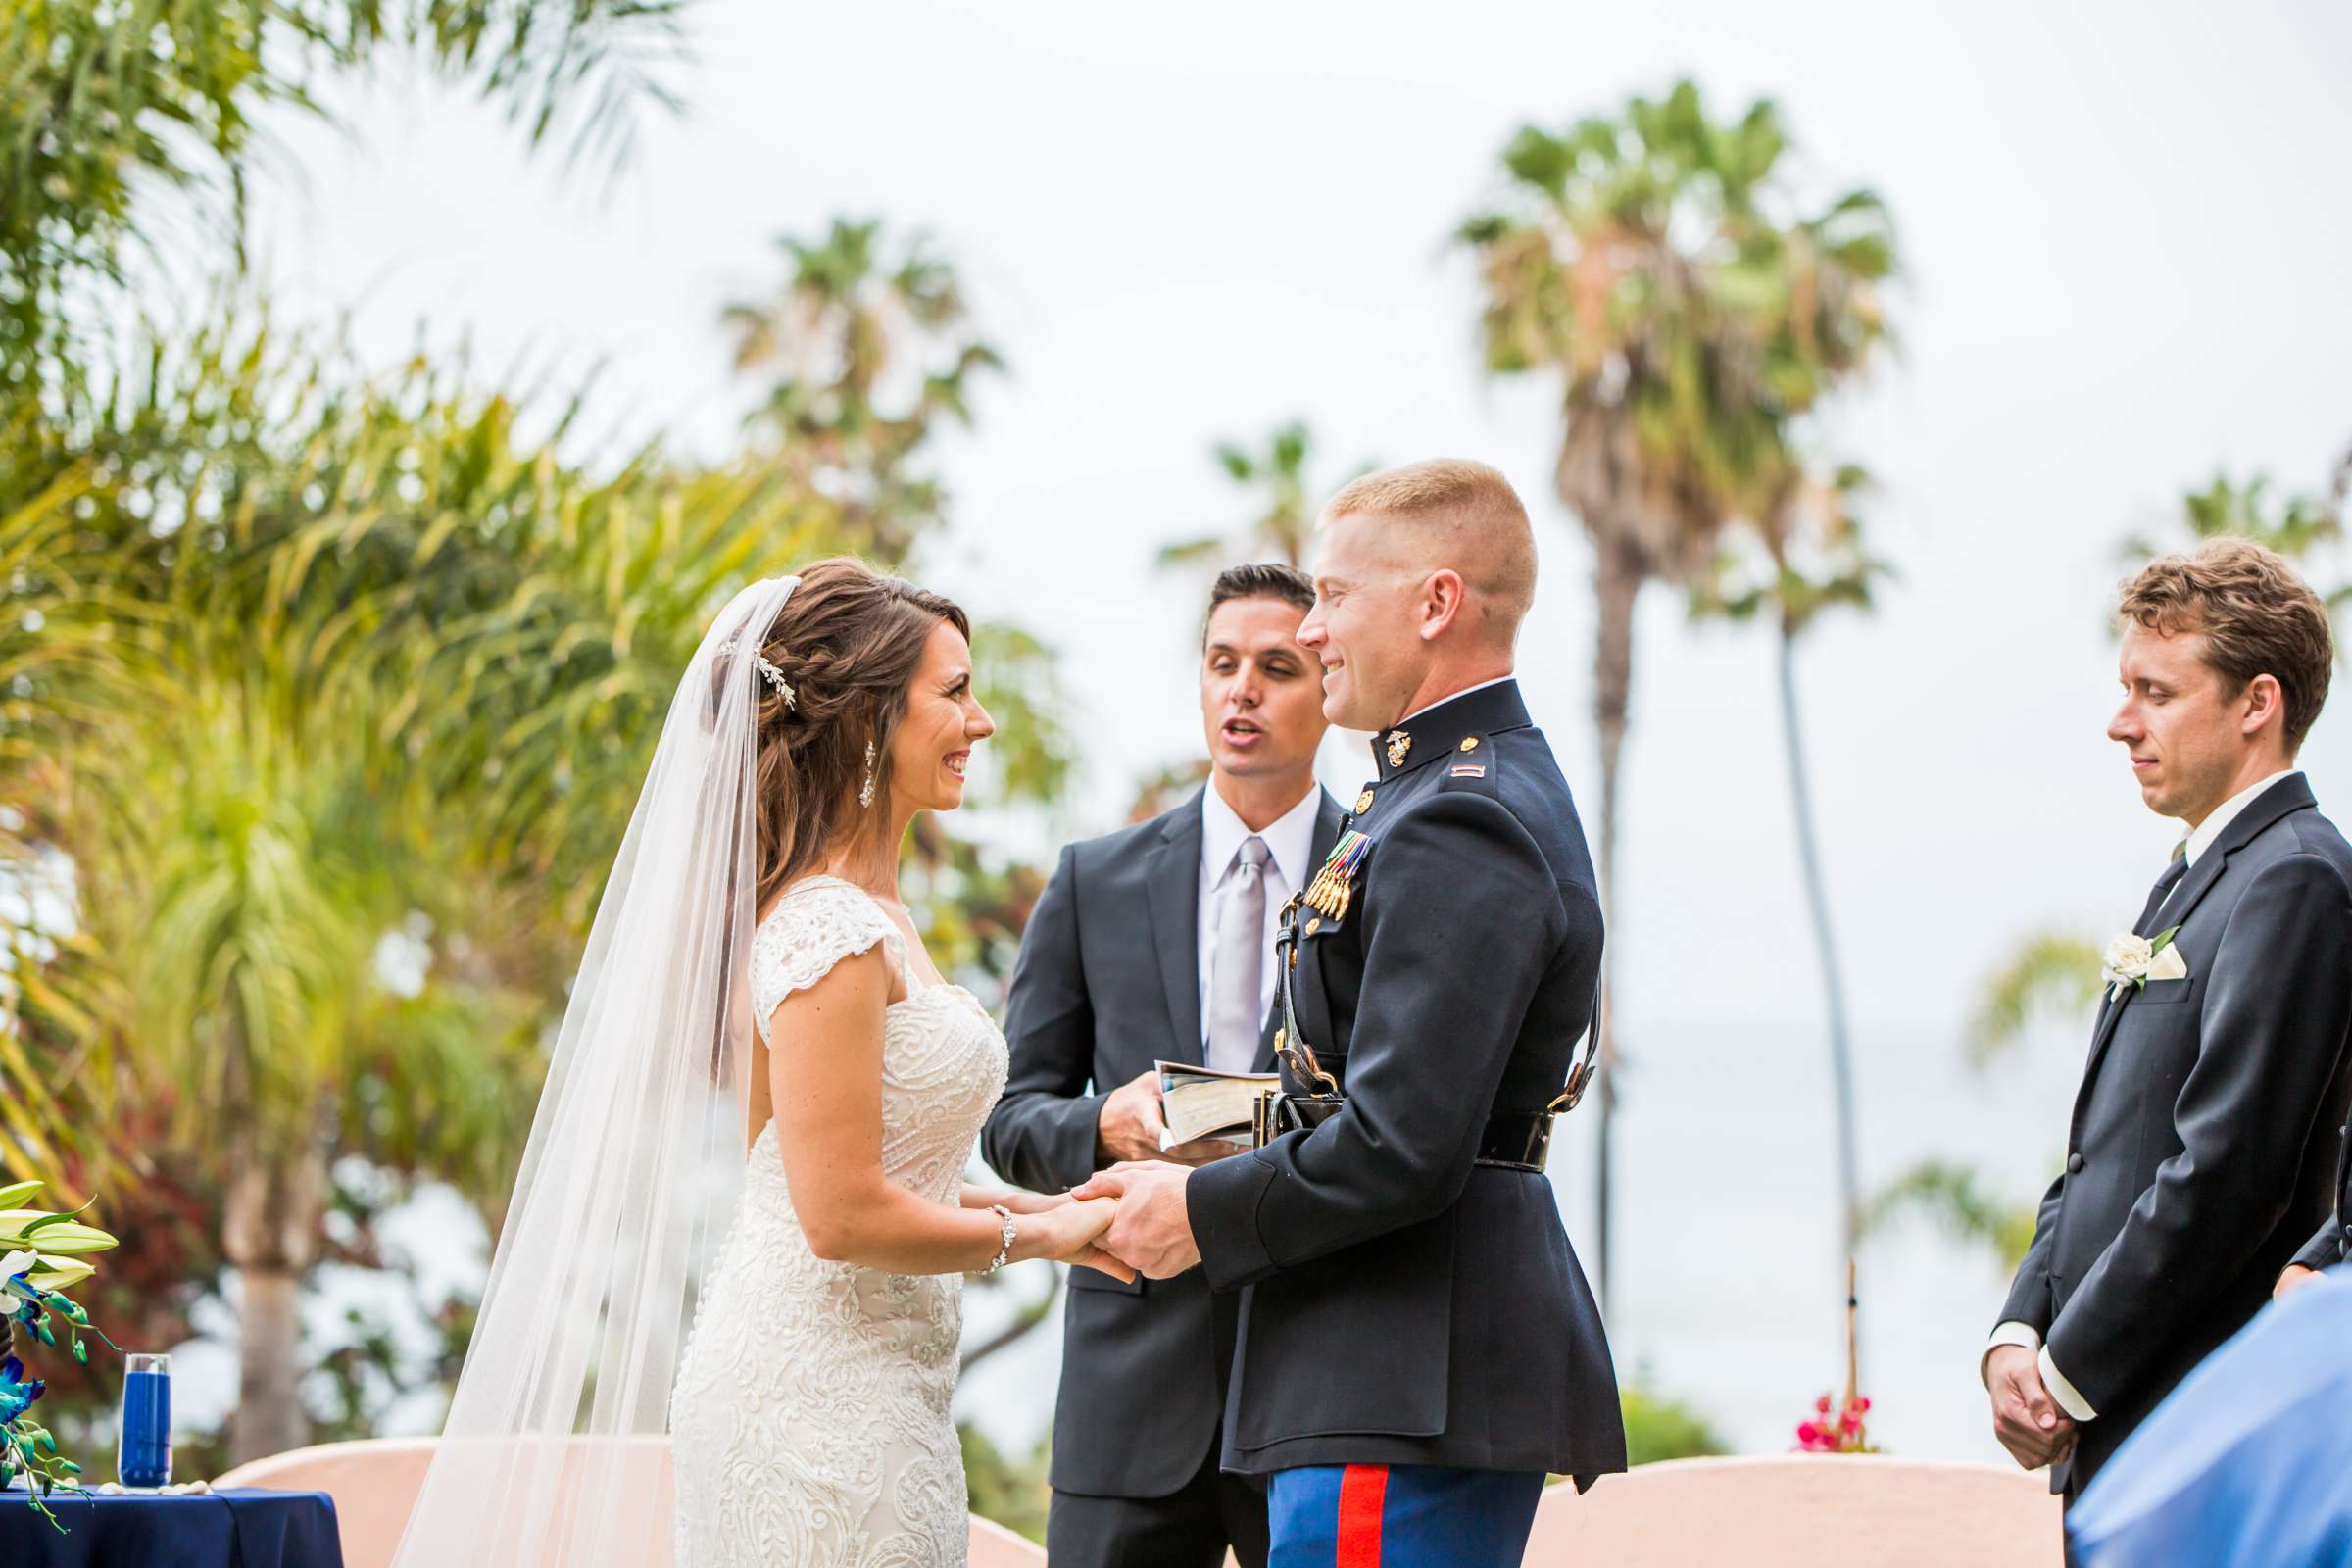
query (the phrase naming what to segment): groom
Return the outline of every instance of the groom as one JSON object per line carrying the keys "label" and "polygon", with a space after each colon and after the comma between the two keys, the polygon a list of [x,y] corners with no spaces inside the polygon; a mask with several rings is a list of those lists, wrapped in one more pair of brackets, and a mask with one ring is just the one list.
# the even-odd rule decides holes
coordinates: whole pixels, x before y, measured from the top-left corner
{"label": "groom", "polygon": [[2326,700],[2334,657],[2327,608],[2276,554],[2243,540],[2218,539],[2191,556],[2157,560],[2124,586],[2121,705],[2107,733],[2126,748],[2145,805],[2186,827],[2132,932],[2110,947],[2105,997],[2071,1120],[2065,1167],[2043,1198],[2034,1234],[1982,1365],[1999,1440],[2025,1468],[2054,1462],[2052,1485],[2072,1502],[2128,1435],[2197,1363],[2255,1315],[2292,1255],[2331,1208],[2336,1142],[2347,1104],[2347,1038],[2352,1035],[2352,848],[2320,809],[2294,758]]}
{"label": "groom", "polygon": [[1336,724],[1372,731],[1375,776],[1352,801],[1348,831],[1289,919],[1297,1033],[1284,1041],[1286,1090],[1305,1096],[1329,1079],[1345,1097],[1311,1131],[1290,1131],[1250,1153],[1192,1170],[1165,1163],[1123,1163],[1079,1190],[1123,1200],[1104,1246],[1156,1280],[1201,1265],[1212,1289],[1243,1292],[1241,1341],[1226,1409],[1225,1468],[1267,1479],[1274,1562],[1481,1568],[1519,1564],[1547,1471],[1591,1478],[1625,1467],[1624,1431],[1603,1329],[1543,1174],[1550,1117],[1593,1011],[1603,931],[1593,871],[1567,786],[1512,677],[1514,642],[1536,586],[1534,542],[1526,514],[1503,476],[1481,464],[1433,461],[1361,478],[1332,499],[1319,529],[1315,606],[1298,636],[1322,663],[1323,712]]}
{"label": "groom", "polygon": [[[1314,660],[1294,638],[1314,597],[1307,577],[1288,565],[1243,565],[1222,572],[1210,592],[1198,687],[1210,766],[1208,787],[1161,817],[1066,849],[1025,930],[1007,1000],[1008,1087],[981,1136],[987,1161],[1006,1178],[1040,1191],[1067,1190],[1113,1161],[1163,1158],[1155,1057],[1241,1071],[1272,1070],[1273,917],[1334,844],[1342,813],[1314,779],[1315,755],[1326,732]],[[1219,1473],[1217,1441],[1235,1332],[1235,1300],[1213,1296],[1200,1276],[1123,1283],[1094,1269],[1071,1269],[1053,1449],[1048,1550],[1058,1568],[1216,1568],[1229,1545],[1244,1568],[1262,1568],[1266,1552],[1265,1497],[1257,1482]],[[1168,1152],[1189,1162],[1235,1152],[1231,1145],[1194,1145]]]}

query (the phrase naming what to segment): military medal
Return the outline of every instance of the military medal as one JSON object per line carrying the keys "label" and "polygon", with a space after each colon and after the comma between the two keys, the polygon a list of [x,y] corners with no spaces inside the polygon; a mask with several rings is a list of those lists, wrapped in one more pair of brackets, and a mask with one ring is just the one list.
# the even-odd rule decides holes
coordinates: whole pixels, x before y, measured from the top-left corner
{"label": "military medal", "polygon": [[1363,833],[1350,829],[1341,837],[1312,880],[1303,897],[1305,904],[1335,922],[1343,917],[1351,900],[1353,878],[1372,843]]}

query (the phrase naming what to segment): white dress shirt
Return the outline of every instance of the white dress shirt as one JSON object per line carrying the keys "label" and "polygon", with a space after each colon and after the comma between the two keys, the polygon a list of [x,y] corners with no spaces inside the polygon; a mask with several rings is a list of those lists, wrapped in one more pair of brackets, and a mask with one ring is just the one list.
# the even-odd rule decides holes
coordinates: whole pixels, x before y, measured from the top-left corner
{"label": "white dress shirt", "polygon": [[[1305,882],[1322,793],[1319,783],[1298,804],[1256,836],[1266,844],[1270,855],[1260,873],[1265,885],[1265,959],[1261,965],[1257,1018],[1269,1016],[1278,973],[1271,954],[1282,905]],[[1252,833],[1221,796],[1212,781],[1202,795],[1202,843],[1196,951],[1202,1049],[1207,1047],[1218,899],[1241,845]]]}
{"label": "white dress shirt", "polygon": [[2278,782],[2295,775],[2300,770],[2291,768],[2271,774],[2243,790],[2213,810],[2201,823],[2187,833],[2184,843],[2186,860],[2192,868],[2203,853],[2208,850],[2232,821],[2238,816],[2265,791]]}
{"label": "white dress shirt", "polygon": [[[1988,1358],[1991,1348],[2014,1344],[2037,1352],[2040,1377],[2055,1402],[2073,1419],[2080,1423],[2097,1418],[2093,1409],[2056,1366],[2036,1330],[2020,1320],[2000,1323],[1988,1342],[1984,1357]],[[2272,785],[2296,774],[2299,770],[2289,769],[2273,773],[2230,798],[2187,833],[2183,843],[2185,865],[2190,870],[2234,819]],[[2166,905],[2187,879],[2185,871],[2167,895]]]}

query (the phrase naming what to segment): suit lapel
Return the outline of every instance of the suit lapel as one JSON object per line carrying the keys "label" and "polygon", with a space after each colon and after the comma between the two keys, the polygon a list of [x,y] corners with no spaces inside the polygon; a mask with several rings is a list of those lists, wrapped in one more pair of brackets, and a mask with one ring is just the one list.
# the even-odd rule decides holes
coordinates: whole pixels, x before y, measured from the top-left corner
{"label": "suit lapel", "polygon": [[[1305,875],[1311,878],[1336,844],[1343,816],[1339,805],[1329,792],[1318,787],[1319,804]],[[1252,1069],[1260,1073],[1276,1071],[1274,1037],[1279,1025],[1281,1012],[1278,988],[1263,1024],[1257,1058]],[[1267,961],[1276,961],[1276,955],[1269,953]]]}
{"label": "suit lapel", "polygon": [[1199,989],[1199,912],[1202,818],[1199,796],[1171,815],[1147,864],[1148,903],[1152,942],[1160,969],[1171,1031],[1171,1059],[1198,1064],[1202,1061],[1201,1021]]}
{"label": "suit lapel", "polygon": [[[2315,808],[2316,801],[2305,778],[2299,773],[2276,783],[2250,803],[2194,863],[2158,913],[2141,923],[2154,926],[2145,935],[2184,926],[2197,906],[2225,874],[2229,858],[2277,822],[2295,811]],[[2084,1082],[2095,1073],[2122,1015],[2139,988],[2128,987],[2102,1004]]]}

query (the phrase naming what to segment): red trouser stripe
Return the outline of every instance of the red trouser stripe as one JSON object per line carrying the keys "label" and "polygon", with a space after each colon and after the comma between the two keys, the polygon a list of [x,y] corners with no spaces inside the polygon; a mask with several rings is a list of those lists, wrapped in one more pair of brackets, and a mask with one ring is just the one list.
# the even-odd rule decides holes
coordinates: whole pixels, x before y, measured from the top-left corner
{"label": "red trouser stripe", "polygon": [[1382,1519],[1390,1468],[1384,1465],[1348,1465],[1344,1469],[1337,1521],[1335,1568],[1380,1568],[1382,1557]]}

